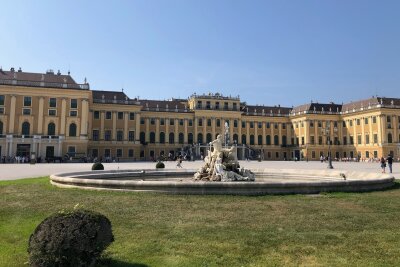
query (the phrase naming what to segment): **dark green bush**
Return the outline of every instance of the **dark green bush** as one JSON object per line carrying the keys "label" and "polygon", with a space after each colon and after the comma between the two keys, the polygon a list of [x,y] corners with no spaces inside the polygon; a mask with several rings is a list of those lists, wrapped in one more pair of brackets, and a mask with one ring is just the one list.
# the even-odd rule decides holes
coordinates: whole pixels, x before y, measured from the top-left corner
{"label": "dark green bush", "polygon": [[163,162],[159,161],[158,161],[156,165],[157,170],[159,168],[165,168],[165,166]]}
{"label": "dark green bush", "polygon": [[94,163],[92,166],[92,170],[104,170],[104,167],[102,163],[98,162]]}
{"label": "dark green bush", "polygon": [[30,236],[28,249],[30,266],[38,267],[63,266],[93,266],[96,260],[105,248],[114,241],[111,224],[107,217],[101,214],[84,210],[80,210],[65,214],[57,214],[49,217],[39,224],[32,235]]}

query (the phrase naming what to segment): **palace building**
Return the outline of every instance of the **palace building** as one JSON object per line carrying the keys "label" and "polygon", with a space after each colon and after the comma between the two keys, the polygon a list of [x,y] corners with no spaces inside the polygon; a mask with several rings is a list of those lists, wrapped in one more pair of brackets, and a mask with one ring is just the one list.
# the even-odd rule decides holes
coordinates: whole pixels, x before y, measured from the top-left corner
{"label": "palace building", "polygon": [[68,157],[77,159],[82,157],[117,158],[122,161],[149,160],[163,156],[183,154],[192,158],[198,158],[206,153],[209,142],[215,139],[218,134],[222,134],[227,145],[237,145],[239,159],[250,158],[268,160],[289,160],[296,159],[319,160],[321,155],[327,156],[330,148],[332,158],[359,158],[372,159],[391,154],[396,158],[400,157],[400,99],[387,97],[374,97],[345,104],[325,103],[310,103],[296,107],[248,105],[237,96],[224,96],[220,94],[194,94],[186,99],[154,100],[132,99],[123,92],[91,90],[88,83],[79,84],[68,74],[55,73],[50,70],[45,73],[30,73],[12,68],[8,71],[0,69],[0,157],[28,156],[32,153],[41,158]]}

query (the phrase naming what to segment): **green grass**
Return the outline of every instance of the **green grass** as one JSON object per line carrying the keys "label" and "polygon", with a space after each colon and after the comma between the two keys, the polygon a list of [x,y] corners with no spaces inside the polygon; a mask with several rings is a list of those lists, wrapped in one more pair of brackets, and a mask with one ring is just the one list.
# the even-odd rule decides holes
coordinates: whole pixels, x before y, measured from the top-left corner
{"label": "green grass", "polygon": [[300,266],[400,266],[400,186],[385,191],[366,193],[337,193],[308,196],[304,195],[247,197],[243,196],[189,196],[80,190],[76,189],[60,189],[50,185],[48,177],[0,182],[0,266],[22,266],[28,261],[27,245],[30,234],[43,219],[55,212],[65,209],[71,209],[78,203],[89,209],[97,211],[107,216],[112,222],[115,241],[107,250],[99,266]]}

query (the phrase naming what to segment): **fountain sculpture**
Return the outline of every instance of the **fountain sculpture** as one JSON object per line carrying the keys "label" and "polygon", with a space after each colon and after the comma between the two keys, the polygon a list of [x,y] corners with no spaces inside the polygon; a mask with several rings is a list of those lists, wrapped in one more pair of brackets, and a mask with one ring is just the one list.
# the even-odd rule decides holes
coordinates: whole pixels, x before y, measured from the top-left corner
{"label": "fountain sculpture", "polygon": [[[249,170],[240,167],[237,157],[237,147],[234,145],[228,148],[223,148],[222,143],[222,136],[218,135],[216,140],[210,142],[210,148],[207,155],[204,159],[205,163],[194,175],[194,180],[209,181],[255,181],[255,174]],[[225,124],[225,147],[226,147],[229,139],[229,126],[227,122]],[[211,151],[211,146],[213,146],[213,151]]]}

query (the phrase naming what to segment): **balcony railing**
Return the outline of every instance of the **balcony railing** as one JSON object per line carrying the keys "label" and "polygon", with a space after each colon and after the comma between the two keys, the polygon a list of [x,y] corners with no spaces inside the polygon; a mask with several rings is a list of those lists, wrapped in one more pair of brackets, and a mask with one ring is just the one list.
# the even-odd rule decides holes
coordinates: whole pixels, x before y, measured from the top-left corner
{"label": "balcony railing", "polygon": [[47,82],[39,81],[41,82],[31,81],[18,80],[10,79],[3,79],[5,80],[0,80],[0,85],[12,85],[17,86],[38,87],[46,87],[55,88],[70,89],[89,90],[90,88],[89,84],[80,84],[60,83]]}

